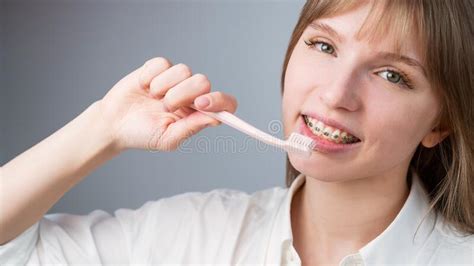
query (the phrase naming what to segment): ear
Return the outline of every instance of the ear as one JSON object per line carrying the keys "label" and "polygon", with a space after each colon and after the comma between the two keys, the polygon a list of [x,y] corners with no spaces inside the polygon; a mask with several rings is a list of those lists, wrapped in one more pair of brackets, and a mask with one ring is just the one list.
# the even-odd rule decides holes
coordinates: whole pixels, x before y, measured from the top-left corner
{"label": "ear", "polygon": [[450,133],[451,132],[447,129],[441,129],[438,127],[436,127],[430,131],[422,140],[421,143],[424,147],[429,148],[431,148],[435,146],[439,143],[443,141]]}

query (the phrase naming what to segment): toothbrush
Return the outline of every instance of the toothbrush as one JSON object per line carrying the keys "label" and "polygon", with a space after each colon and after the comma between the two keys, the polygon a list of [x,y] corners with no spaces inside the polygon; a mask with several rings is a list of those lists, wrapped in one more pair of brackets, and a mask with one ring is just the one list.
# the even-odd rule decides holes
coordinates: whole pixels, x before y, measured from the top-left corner
{"label": "toothbrush", "polygon": [[196,110],[220,121],[244,133],[269,145],[284,149],[288,152],[296,151],[308,157],[310,156],[315,144],[311,138],[295,132],[291,133],[287,140],[282,140],[260,130],[242,120],[233,114],[226,111],[214,112],[210,112],[199,110],[192,103],[191,108]]}

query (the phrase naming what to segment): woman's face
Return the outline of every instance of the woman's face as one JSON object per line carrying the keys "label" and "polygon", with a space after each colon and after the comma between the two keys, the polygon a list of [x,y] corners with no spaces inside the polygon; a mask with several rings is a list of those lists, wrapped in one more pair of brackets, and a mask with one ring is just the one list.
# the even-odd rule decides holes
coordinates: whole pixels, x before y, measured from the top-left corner
{"label": "woman's face", "polygon": [[[334,181],[350,180],[383,175],[405,174],[412,156],[420,142],[432,137],[436,119],[440,106],[437,96],[425,76],[414,36],[404,36],[401,54],[405,56],[405,60],[398,60],[389,54],[394,52],[394,41],[388,38],[375,42],[370,42],[366,39],[357,39],[356,35],[369,11],[369,4],[334,17],[317,19],[313,22],[316,26],[308,26],[297,43],[288,64],[285,79],[283,98],[283,119],[286,137],[292,132],[304,133],[318,140],[319,151],[312,153],[311,157],[305,158],[297,154],[289,153],[289,158],[293,166],[299,171],[307,175],[321,180]],[[307,120],[315,127],[311,130],[307,127],[303,114],[315,120]],[[327,135],[334,140],[327,140],[318,128]],[[355,141],[359,142],[351,144],[341,144]],[[345,137],[343,131],[349,134]]]}

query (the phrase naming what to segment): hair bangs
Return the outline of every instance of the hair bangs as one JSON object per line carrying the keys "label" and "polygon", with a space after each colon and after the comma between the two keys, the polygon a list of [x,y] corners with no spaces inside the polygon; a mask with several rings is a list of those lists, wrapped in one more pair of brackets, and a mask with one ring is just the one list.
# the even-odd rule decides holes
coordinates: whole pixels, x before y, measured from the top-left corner
{"label": "hair bangs", "polygon": [[[364,22],[358,32],[356,36],[359,40],[365,39],[372,43],[378,43],[388,38],[393,45],[391,52],[401,55],[402,51],[406,49],[405,45],[408,43],[403,40],[414,37],[419,39],[417,43],[421,48],[424,43],[426,37],[421,35],[423,27],[422,23],[423,19],[423,7],[420,0],[379,0],[377,1],[371,1],[371,8]],[[366,3],[368,1],[348,0],[321,0],[317,1],[312,1],[311,5],[312,12],[308,12],[310,16],[305,19],[305,24],[308,25],[312,22],[317,19],[339,15],[357,8]]]}
{"label": "hair bangs", "polygon": [[426,56],[423,53],[421,47],[425,47],[426,37],[422,35],[423,31],[423,7],[421,1],[413,0],[392,0],[390,1],[373,1],[371,9],[363,24],[359,30],[356,37],[359,39],[366,39],[372,43],[379,43],[388,38],[393,45],[391,52],[401,55],[403,51],[407,49],[408,42],[404,40],[416,37],[419,51],[418,51],[424,60]]}

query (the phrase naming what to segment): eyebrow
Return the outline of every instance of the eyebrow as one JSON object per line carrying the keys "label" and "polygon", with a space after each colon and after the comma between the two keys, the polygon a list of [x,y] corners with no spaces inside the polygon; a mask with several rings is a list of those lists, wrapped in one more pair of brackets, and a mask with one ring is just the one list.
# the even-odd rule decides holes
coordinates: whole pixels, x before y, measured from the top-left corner
{"label": "eyebrow", "polygon": [[421,63],[414,59],[406,56],[388,52],[381,52],[377,54],[377,57],[380,57],[386,60],[399,62],[411,66],[419,68],[425,77],[427,76],[427,73],[425,69]]}
{"label": "eyebrow", "polygon": [[[427,76],[426,71],[422,64],[416,60],[407,56],[389,52],[379,52],[376,56],[386,60],[399,62],[411,66],[419,68],[425,77]],[[343,42],[345,39],[335,30],[330,26],[324,23],[320,22],[315,22],[315,21],[309,24],[310,27],[316,30],[325,32],[335,39],[339,42]]]}
{"label": "eyebrow", "polygon": [[309,24],[309,26],[316,30],[323,31],[327,33],[332,37],[337,39],[340,42],[344,41],[344,38],[337,33],[333,28],[328,25],[324,23],[318,22],[313,22]]}

